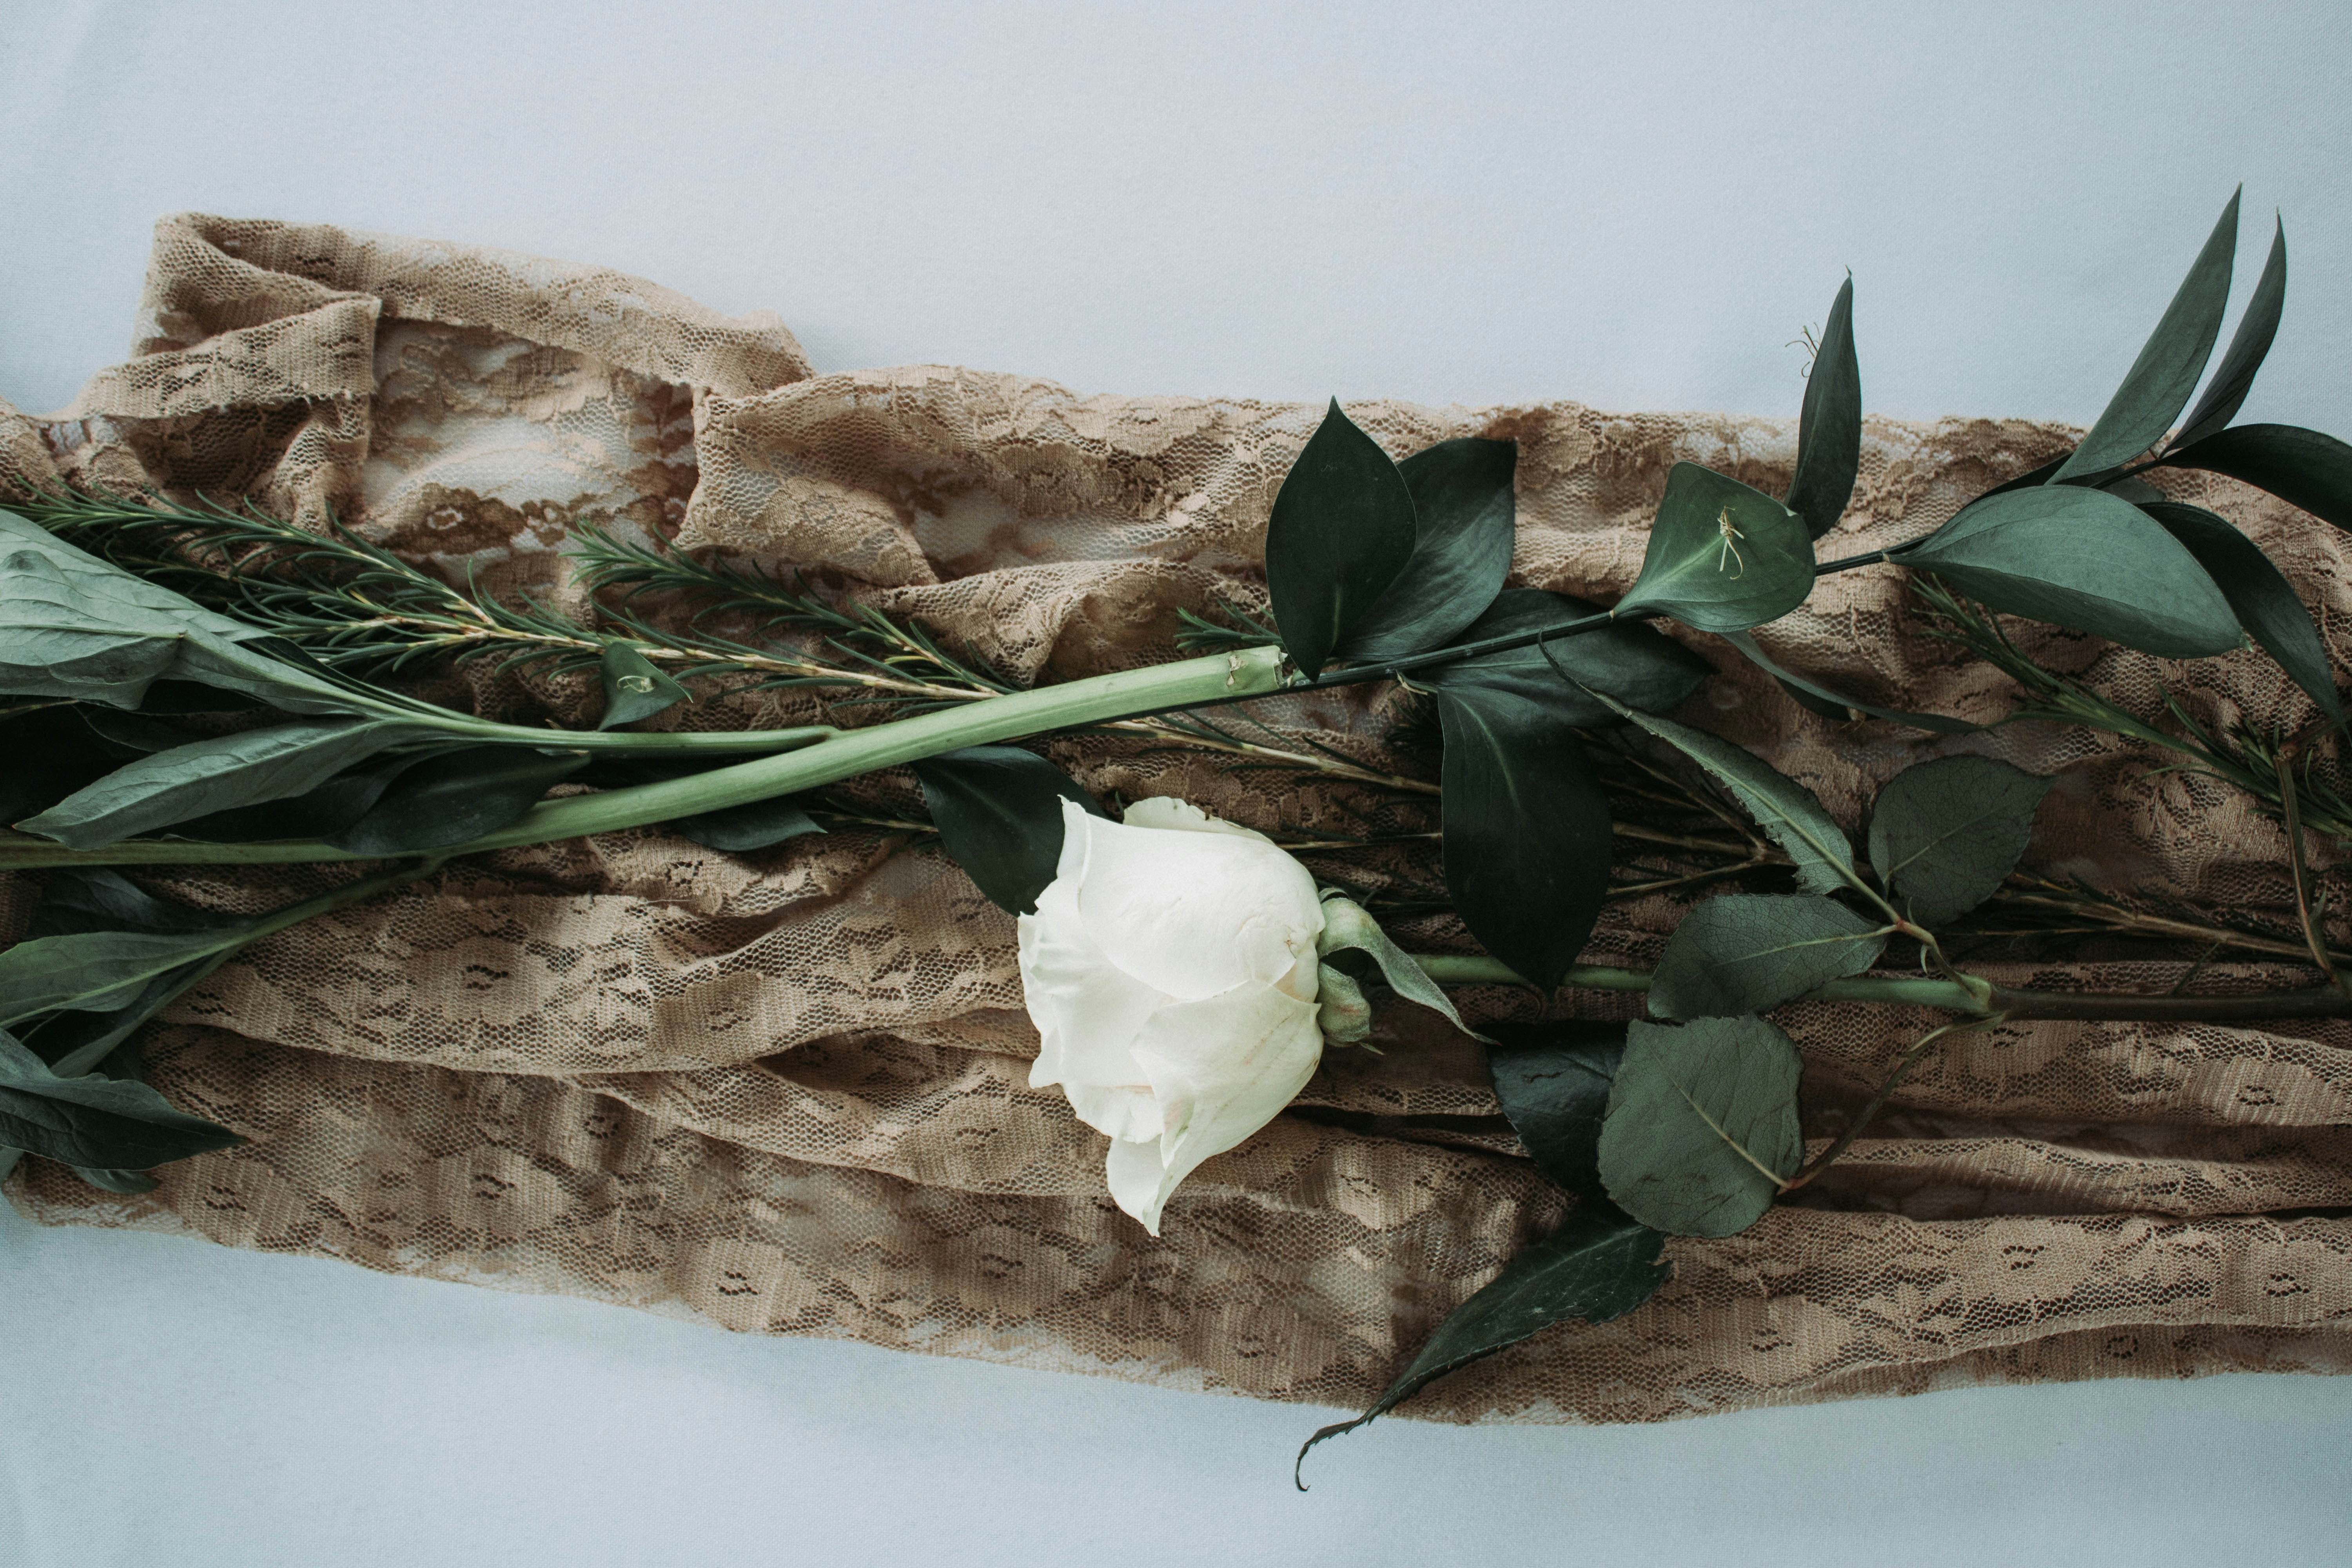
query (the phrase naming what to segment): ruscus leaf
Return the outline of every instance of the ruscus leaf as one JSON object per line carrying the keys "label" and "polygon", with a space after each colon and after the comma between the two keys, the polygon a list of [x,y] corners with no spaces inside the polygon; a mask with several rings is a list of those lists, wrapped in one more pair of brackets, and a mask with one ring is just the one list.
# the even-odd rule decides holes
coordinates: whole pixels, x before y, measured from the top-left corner
{"label": "ruscus leaf", "polygon": [[2263,489],[2339,528],[2352,532],[2352,446],[2324,433],[2294,426],[2255,425],[2227,428],[2167,454],[2164,464],[2217,472]]}
{"label": "ruscus leaf", "polygon": [[1839,521],[1852,495],[1858,471],[1862,422],[1862,405],[1858,365],[1852,327],[1853,283],[1849,275],[1838,291],[1815,353],[1801,405],[1798,456],[1786,505],[1803,520],[1810,537],[1818,540]]}
{"label": "ruscus leaf", "polygon": [[1875,961],[1887,938],[1879,924],[1825,897],[1729,894],[1707,899],[1692,908],[1675,930],[1654,971],[1646,1004],[1654,1016],[1668,1019],[1726,1017],[1768,1011],[1837,978],[1861,973]]}
{"label": "ruscus leaf", "polygon": [[2174,439],[2173,447],[2185,447],[2225,427],[2242,406],[2274,339],[2282,313],[2287,274],[2287,257],[2282,220],[2275,224],[2273,241],[2263,269],[2219,369]]}
{"label": "ruscus leaf", "polygon": [[1370,437],[1352,424],[1333,399],[1322,422],[1286,477],[1273,505],[1265,543],[1265,567],[1271,607],[1286,652],[1303,674],[1318,675],[1351,630],[1398,578],[1414,552],[1417,535],[1413,500],[1397,466]]}
{"label": "ruscus leaf", "polygon": [[2094,489],[2054,485],[2011,491],[1973,502],[1928,538],[1892,553],[1897,563],[1932,572],[1989,607],[2080,631],[2162,657],[2195,657],[2228,651],[2241,641],[2236,617],[2208,574],[2169,533],[2126,500]]}
{"label": "ruscus leaf", "polygon": [[2195,389],[2216,341],[2228,300],[2237,231],[2240,195],[2234,194],[2148,341],[2087,437],[2056,473],[2053,484],[2084,478],[2119,467],[2150,448],[2164,437]]}
{"label": "ruscus leaf", "polygon": [[1935,733],[1958,733],[1979,731],[1986,727],[1949,717],[1874,706],[1831,689],[1783,668],[1765,654],[1749,633],[1737,632],[1720,635],[1752,662],[1770,675],[1794,700],[1811,710],[1840,722],[1864,718],[1881,720]]}
{"label": "ruscus leaf", "polygon": [[1370,1423],[1436,1379],[1559,1322],[1578,1320],[1598,1324],[1622,1317],[1648,1300],[1671,1275],[1663,1258],[1664,1237],[1605,1206],[1578,1210],[1553,1234],[1519,1253],[1494,1280],[1454,1310],[1404,1372],[1360,1417],[1319,1429],[1298,1452],[1299,1464],[1315,1445]]}
{"label": "ruscus leaf", "polygon": [[1573,727],[1547,707],[1502,690],[1468,687],[1437,691],[1443,737],[1442,800],[1443,856],[1446,883],[1459,915],[1486,950],[1541,990],[1555,988],[1591,935],[1606,891],[1612,831],[1605,793]]}
{"label": "ruscus leaf", "polygon": [[1103,815],[1094,798],[1057,766],[1033,752],[1013,746],[989,745],[953,750],[914,763],[914,769],[947,853],[992,902],[1015,914],[1034,912],[1037,897],[1055,878],[1064,836],[1062,801],[1070,800],[1095,815]]}
{"label": "ruscus leaf", "polygon": [[1999,889],[2030,843],[2034,816],[2053,780],[2028,773],[2000,760],[1977,756],[1954,756],[1917,763],[1896,775],[1880,793],[1874,806],[1869,831],[1869,855],[1894,903],[1916,923],[1932,930],[1976,908]]}
{"label": "ruscus leaf", "polygon": [[2267,553],[2224,518],[2201,508],[2168,501],[2141,502],[2141,510],[2165,528],[2203,566],[2225,597],[2242,626],[2331,718],[2340,721],[2343,714],[2332,662],[2308,609]]}
{"label": "ruscus leaf", "polygon": [[1615,608],[1620,616],[1639,610],[1663,614],[1705,632],[1740,630],[1778,618],[1803,602],[1813,584],[1814,555],[1805,521],[1780,501],[1727,476],[1685,461],[1674,465],[1650,534],[1642,571],[1633,586]]}
{"label": "ruscus leaf", "polygon": [[1667,1234],[1720,1237],[1742,1232],[1759,1219],[1802,1158],[1797,1093],[1802,1060],[1786,1034],[1767,1020],[1751,1016],[1699,1019],[1677,1026],[1630,1022],[1626,1051],[1614,1082],[1600,1142],[1601,1171],[1611,1197],[1633,1218]]}
{"label": "ruscus leaf", "polygon": [[1438,443],[1397,464],[1412,502],[1418,538],[1405,568],[1344,638],[1338,651],[1350,660],[1367,662],[1419,652],[1451,642],[1495,600],[1508,573],[1514,542],[1517,444],[1513,441],[1466,437]]}

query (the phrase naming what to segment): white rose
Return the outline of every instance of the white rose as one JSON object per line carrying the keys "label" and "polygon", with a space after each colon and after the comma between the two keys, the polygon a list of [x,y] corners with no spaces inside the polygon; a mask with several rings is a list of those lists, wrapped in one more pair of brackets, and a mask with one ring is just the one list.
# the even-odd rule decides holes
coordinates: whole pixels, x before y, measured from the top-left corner
{"label": "white rose", "polygon": [[1112,1137],[1106,1174],[1114,1201],[1157,1237],[1162,1207],[1178,1184],[1206,1159],[1236,1146],[1276,1115],[1313,1076],[1324,1044],[1318,1025],[1318,941],[1326,922],[1312,876],[1270,840],[1174,798],[1137,801],[1116,824],[1064,803],[1065,835],[1055,879],[1018,922],[1019,962],[1028,1011],[1043,1038],[1031,1085],[1062,1085],[1078,1118]]}

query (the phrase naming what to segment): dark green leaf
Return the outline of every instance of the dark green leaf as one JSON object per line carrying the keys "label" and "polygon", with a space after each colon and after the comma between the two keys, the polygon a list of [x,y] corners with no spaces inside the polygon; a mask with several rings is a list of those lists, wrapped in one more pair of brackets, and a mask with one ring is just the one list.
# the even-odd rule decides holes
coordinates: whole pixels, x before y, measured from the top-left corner
{"label": "dark green leaf", "polygon": [[1646,1005],[1654,1016],[1670,1019],[1724,1017],[1767,1011],[1836,979],[1863,973],[1875,961],[1886,940],[1878,924],[1824,897],[1730,894],[1711,898],[1692,908],[1674,931],[1653,973]]}
{"label": "dark green leaf", "polygon": [[2054,477],[2053,484],[2090,476],[2122,466],[2154,446],[2168,431],[2196,387],[2216,341],[2228,300],[2238,224],[2239,195],[2234,194],[2153,333],[2090,433]]}
{"label": "dark green leaf", "polygon": [[2341,529],[2352,531],[2352,446],[2323,433],[2292,426],[2254,425],[2224,429],[2166,455],[2166,465],[2218,472],[2264,490]]}
{"label": "dark green leaf", "polygon": [[245,917],[188,907],[155,898],[111,868],[70,867],[52,869],[26,931],[27,939],[104,931],[141,931],[162,934],[182,934],[222,931],[246,924]]}
{"label": "dark green leaf", "polygon": [[[115,932],[189,936],[238,932],[251,923],[244,917],[190,908],[154,898],[109,868],[67,868],[52,870],[26,933],[26,940]],[[186,962],[152,975],[135,993],[114,997],[100,1010],[70,1008],[51,1013],[24,1036],[24,1043],[65,1077],[98,1068],[153,1014],[214,969],[236,943],[232,942],[197,950]]]}
{"label": "dark green leaf", "polygon": [[803,836],[827,831],[788,796],[777,796],[668,821],[660,826],[701,846],[729,853],[750,853]]}
{"label": "dark green leaf", "polygon": [[137,1170],[244,1142],[238,1134],[176,1110],[145,1083],[86,1076],[60,1077],[10,1034],[0,1030],[0,1146],[19,1149],[82,1168]]}
{"label": "dark green leaf", "polygon": [[[1619,716],[1582,689],[1607,693],[1631,707],[1646,711],[1667,711],[1689,697],[1714,669],[1705,658],[1646,624],[1622,621],[1537,647],[1516,648],[1416,671],[1414,680],[1436,689],[1490,688],[1542,704],[1569,723],[1586,728],[1615,725]],[[1548,626],[1562,626],[1602,613],[1600,606],[1568,595],[1535,589],[1504,590],[1454,642],[1469,643]]]}
{"label": "dark green leaf", "polygon": [[2287,259],[2282,222],[2278,222],[2266,264],[2221,365],[2172,445],[2183,447],[2225,427],[2242,406],[2273,340],[2281,318],[2287,274]]}
{"label": "dark green leaf", "polygon": [[637,649],[625,643],[609,643],[600,659],[600,672],[605,698],[605,711],[598,728],[608,730],[645,719],[690,697],[688,689],[651,664]]}
{"label": "dark green leaf", "polygon": [[13,512],[0,511],[0,692],[89,701],[136,709],[157,680],[188,681],[262,698],[292,712],[346,714],[368,707],[333,681],[274,658],[268,634],[203,608],[194,602],[72,547]]}
{"label": "dark green leaf", "polygon": [[1034,912],[1036,897],[1055,879],[1064,840],[1063,802],[1069,801],[1096,815],[1103,815],[1089,794],[1051,762],[1017,747],[992,745],[963,748],[914,763],[929,810],[948,853],[992,902],[1015,914]]}
{"label": "dark green leaf", "polygon": [[1697,629],[1717,632],[1743,629],[1778,618],[1803,602],[1813,583],[1814,556],[1804,521],[1780,501],[1726,476],[1685,461],[1675,464],[1652,529],[1640,577],[1615,610],[1621,616],[1638,610],[1664,614]]}
{"label": "dark green leaf", "polygon": [[1742,1232],[1759,1219],[1802,1158],[1797,1093],[1802,1062],[1792,1042],[1778,1026],[1753,1016],[1735,1018],[1706,1018],[1677,1026],[1629,1023],[1627,1050],[1613,1084],[1599,1149],[1602,1180],[1614,1201],[1632,1217],[1667,1234],[1719,1237]]}
{"label": "dark green leaf", "polygon": [[277,840],[329,840],[347,831],[362,819],[400,776],[436,753],[405,752],[372,758],[331,778],[300,795],[232,808],[171,826],[171,837],[204,842],[247,843]]}
{"label": "dark green leaf", "polygon": [[1937,733],[1975,732],[1986,727],[1949,717],[1878,707],[1834,691],[1783,668],[1766,656],[1749,633],[1737,632],[1721,635],[1752,662],[1774,678],[1790,696],[1810,710],[1842,723],[1869,717]]}
{"label": "dark green leaf", "polygon": [[1649,1300],[1671,1275],[1663,1259],[1664,1239],[1659,1234],[1605,1208],[1579,1210],[1550,1236],[1522,1251],[1494,1280],[1452,1312],[1406,1370],[1361,1417],[1319,1429],[1299,1451],[1299,1462],[1315,1445],[1372,1421],[1438,1378],[1557,1323],[1575,1320],[1600,1324],[1625,1315]]}
{"label": "dark green leaf", "polygon": [[1916,922],[1932,930],[1972,910],[1997,890],[2030,843],[2034,815],[2053,780],[2027,773],[2006,762],[1978,756],[1954,756],[1918,763],[1896,775],[1880,793],[1873,808],[1868,850],[1891,899]]}
{"label": "dark green leaf", "polygon": [[2224,518],[2200,508],[2169,501],[2143,502],[2141,507],[2192,554],[2224,595],[2243,630],[2263,647],[2332,720],[2343,718],[2332,665],[2311,615],[2286,579],[2263,550]]}
{"label": "dark green leaf", "polygon": [[1265,545],[1265,566],[1271,606],[1287,654],[1304,674],[1314,677],[1402,572],[1417,542],[1414,506],[1402,475],[1379,445],[1347,418],[1335,401],[1286,478],[1272,508]]}
{"label": "dark green leaf", "polygon": [[2163,657],[2194,657],[2228,651],[2241,642],[2236,616],[2204,569],[2170,534],[2129,502],[2095,489],[2057,485],[2010,492],[1974,502],[1927,539],[1893,553],[1899,564],[1934,572],[1958,590],[1997,610],[2055,624]]}
{"label": "dark green leaf", "polygon": [[1786,504],[1804,521],[1809,535],[1817,540],[1837,523],[1849,501],[1858,471],[1862,421],[1862,405],[1857,359],[1852,328],[1853,283],[1850,275],[1837,293],[1812,363],[1801,406],[1798,458]]}
{"label": "dark green leaf", "polygon": [[400,773],[360,819],[327,840],[338,847],[367,856],[395,856],[449,847],[499,830],[519,819],[554,784],[579,770],[588,759],[583,752],[490,745],[440,752]]}
{"label": "dark green leaf", "polygon": [[1443,442],[1407,458],[1398,467],[1413,503],[1418,539],[1405,569],[1342,640],[1339,652],[1350,661],[1369,662],[1414,653],[1452,642],[1496,598],[1508,572],[1514,544],[1516,442],[1467,437]]}
{"label": "dark green leaf", "polygon": [[19,826],[77,848],[98,848],[132,836],[241,806],[307,794],[344,768],[392,748],[433,738],[437,731],[424,724],[385,720],[313,719],[199,741],[161,751],[124,765]]}
{"label": "dark green leaf", "polygon": [[1444,873],[1458,914],[1486,950],[1541,990],[1555,988],[1582,948],[1597,920],[1606,888],[1612,833],[1605,792],[1572,726],[1548,707],[1504,691],[1471,687],[1437,691],[1443,736],[1442,817]]}
{"label": "dark green leaf", "polygon": [[99,742],[79,715],[86,710],[75,706],[58,706],[25,713],[0,724],[0,749],[4,749],[8,763],[0,769],[0,823],[15,824],[45,809],[109,773],[121,760]]}
{"label": "dark green leaf", "polygon": [[1611,1086],[1624,1049],[1624,1025],[1563,1020],[1534,1024],[1497,1024],[1490,1026],[1501,1043],[1488,1051],[1488,1064],[1496,1100],[1530,1158],[1548,1178],[1591,1204],[1608,1204],[1599,1175],[1598,1143]]}
{"label": "dark green leaf", "polygon": [[1843,832],[1811,792],[1737,745],[1714,735],[1664,719],[1619,708],[1623,716],[1690,757],[1723,785],[1792,860],[1800,885],[1810,892],[1824,893],[1855,884],[1851,847]]}
{"label": "dark green leaf", "polygon": [[0,954],[0,1028],[12,1028],[28,1019],[60,1008],[110,1013],[134,1004],[150,983],[184,965],[207,958],[237,941],[233,933],[198,931],[176,933],[101,931],[23,941]]}

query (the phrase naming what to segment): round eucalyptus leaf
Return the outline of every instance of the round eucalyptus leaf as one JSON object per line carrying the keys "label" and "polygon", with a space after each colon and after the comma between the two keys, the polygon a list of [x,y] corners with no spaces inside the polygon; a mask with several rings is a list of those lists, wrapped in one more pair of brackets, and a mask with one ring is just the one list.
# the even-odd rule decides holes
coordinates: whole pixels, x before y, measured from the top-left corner
{"label": "round eucalyptus leaf", "polygon": [[1612,1197],[1630,1216],[1666,1234],[1718,1237],[1734,1235],[1755,1224],[1801,1163],[1802,1153],[1797,1092],[1802,1067],[1796,1047],[1776,1025],[1752,1016],[1700,1019],[1674,1026],[1633,1021],[1600,1140],[1601,1175]]}

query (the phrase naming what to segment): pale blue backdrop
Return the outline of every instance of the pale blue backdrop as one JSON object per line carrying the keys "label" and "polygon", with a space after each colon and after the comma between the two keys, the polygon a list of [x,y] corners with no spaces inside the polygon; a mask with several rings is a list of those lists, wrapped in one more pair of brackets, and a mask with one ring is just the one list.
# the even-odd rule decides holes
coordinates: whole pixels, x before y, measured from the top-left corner
{"label": "pale blue backdrop", "polygon": [[[2245,292],[2271,211],[2286,213],[2295,263],[2284,334],[2245,413],[2352,433],[2352,111],[2340,87],[2352,16],[2341,4],[1356,5],[80,5],[0,0],[0,396],[47,409],[126,349],[151,221],[174,208],[306,219],[505,246],[637,271],[724,310],[778,309],[824,370],[936,360],[1045,374],[1087,391],[1580,399],[1601,406],[1794,411],[1800,334],[1851,267],[1867,401],[1879,412],[2092,417],[2235,183],[2246,183]],[[1318,1453],[1310,1497],[1288,1489],[1288,1454],[1321,1413],[821,1343],[755,1340],[575,1301],[516,1297],[145,1237],[37,1229],[0,1214],[0,1564],[602,1564],[1650,1563],[2145,1565],[2341,1557],[2352,1504],[2352,1384],[2277,1378],[1978,1391],[1622,1430],[1381,1425]]]}

